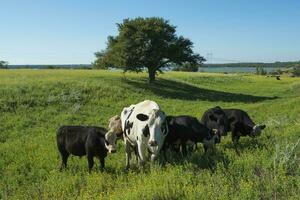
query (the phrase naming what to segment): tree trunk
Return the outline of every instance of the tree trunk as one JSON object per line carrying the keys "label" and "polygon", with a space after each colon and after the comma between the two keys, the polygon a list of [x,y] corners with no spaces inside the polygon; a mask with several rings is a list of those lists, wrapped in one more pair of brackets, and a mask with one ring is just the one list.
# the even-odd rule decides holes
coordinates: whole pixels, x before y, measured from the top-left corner
{"label": "tree trunk", "polygon": [[154,70],[150,68],[148,68],[149,78],[149,82],[150,84],[154,82],[155,80],[155,70]]}

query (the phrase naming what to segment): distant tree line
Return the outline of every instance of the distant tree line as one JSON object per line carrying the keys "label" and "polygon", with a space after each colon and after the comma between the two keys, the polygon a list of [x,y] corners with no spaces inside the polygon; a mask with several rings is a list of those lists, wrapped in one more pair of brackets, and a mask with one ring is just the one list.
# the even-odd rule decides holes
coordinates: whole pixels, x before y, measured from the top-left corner
{"label": "distant tree line", "polygon": [[261,66],[257,67],[256,68],[256,74],[259,75],[266,75],[267,73],[267,71]]}
{"label": "distant tree line", "polygon": [[192,72],[196,72],[200,69],[198,68],[202,65],[197,64],[185,63],[181,64],[183,65],[175,65],[172,70],[175,71],[179,71]]}
{"label": "distant tree line", "polygon": [[300,61],[297,63],[295,63],[288,66],[288,69],[290,69],[292,75],[295,76],[299,77],[300,75]]}
{"label": "distant tree line", "polygon": [[275,75],[288,74],[292,76],[299,77],[300,75],[300,61],[296,62],[291,62],[283,68],[279,68],[270,73],[270,74]]}
{"label": "distant tree line", "polygon": [[64,65],[11,65],[7,66],[8,68],[13,69],[92,69],[92,66],[89,64],[73,64],[67,65],[68,64]]}
{"label": "distant tree line", "polygon": [[261,62],[253,63],[234,63],[216,64],[204,64],[201,66],[206,67],[251,67],[255,68],[260,67],[264,68],[268,67],[281,68],[288,67],[293,65],[299,63],[299,61],[295,62],[283,62],[265,63],[259,63]]}

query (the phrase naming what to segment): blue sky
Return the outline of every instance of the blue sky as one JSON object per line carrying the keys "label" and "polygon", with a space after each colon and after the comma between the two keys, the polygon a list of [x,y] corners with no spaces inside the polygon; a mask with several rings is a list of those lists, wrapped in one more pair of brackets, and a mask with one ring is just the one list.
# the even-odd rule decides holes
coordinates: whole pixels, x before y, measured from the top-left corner
{"label": "blue sky", "polygon": [[253,0],[249,1],[243,0],[154,0],[109,0],[105,1],[97,0],[0,0],[0,60],[6,60],[11,64],[84,64],[91,63],[94,59],[94,52],[105,48],[107,35],[117,35],[116,23],[120,23],[125,18],[158,16],[169,20],[171,24],[176,25],[178,34],[190,38],[194,43],[194,51],[206,57],[209,52],[213,54],[211,62],[256,62],[291,61],[300,60],[300,0],[281,0]]}

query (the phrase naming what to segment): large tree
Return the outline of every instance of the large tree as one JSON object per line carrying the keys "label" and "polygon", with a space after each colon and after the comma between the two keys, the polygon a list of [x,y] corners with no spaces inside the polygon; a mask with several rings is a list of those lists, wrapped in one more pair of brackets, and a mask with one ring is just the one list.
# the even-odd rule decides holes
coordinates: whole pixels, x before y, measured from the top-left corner
{"label": "large tree", "polygon": [[128,19],[123,20],[123,23],[117,24],[119,32],[117,36],[108,36],[107,46],[105,50],[96,53],[96,60],[94,63],[95,66],[100,68],[111,67],[117,67],[121,68],[125,71],[132,71],[139,72],[144,69],[148,70],[150,83],[154,81],[156,73],[162,68],[173,63],[178,64],[189,63],[193,65],[200,65],[205,59],[198,54],[194,53],[192,49],[193,44],[190,40],[176,34],[176,27],[169,24],[169,21],[157,17],[145,18],[138,17],[140,18]]}
{"label": "large tree", "polygon": [[8,67],[8,62],[4,61],[0,61],[0,70],[2,68],[3,69],[7,69]]}

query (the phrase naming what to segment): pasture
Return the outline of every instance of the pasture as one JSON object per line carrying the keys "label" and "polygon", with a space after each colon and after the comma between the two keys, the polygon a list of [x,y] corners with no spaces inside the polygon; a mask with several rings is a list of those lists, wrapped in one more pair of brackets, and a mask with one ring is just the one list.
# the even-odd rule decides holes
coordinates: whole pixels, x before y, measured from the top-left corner
{"label": "pasture", "polygon": [[[299,199],[300,185],[300,79],[284,77],[279,81],[273,78],[245,74],[241,75],[197,73],[168,72],[159,76],[155,84],[148,85],[147,74],[140,74],[93,70],[0,70],[0,199]],[[56,130],[61,125],[97,125],[107,127],[108,119],[122,111],[123,107],[145,100],[146,99],[155,100],[168,115],[190,115],[200,118],[205,110],[216,105],[226,108],[241,108],[248,112],[255,122],[264,123],[268,126],[259,138],[242,137],[239,144],[240,155],[237,155],[232,144],[230,135],[222,138],[221,144],[217,145],[215,153],[208,158],[203,153],[203,148],[199,145],[198,150],[185,158],[172,158],[164,167],[157,164],[147,165],[145,170],[140,170],[133,160],[133,168],[128,172],[124,171],[125,163],[125,154],[122,141],[118,141],[118,151],[114,154],[109,154],[106,160],[106,169],[102,174],[98,169],[99,163],[97,159],[92,174],[88,174],[86,158],[70,157],[68,164],[68,169],[62,172],[58,170],[61,162],[56,145]]]}

